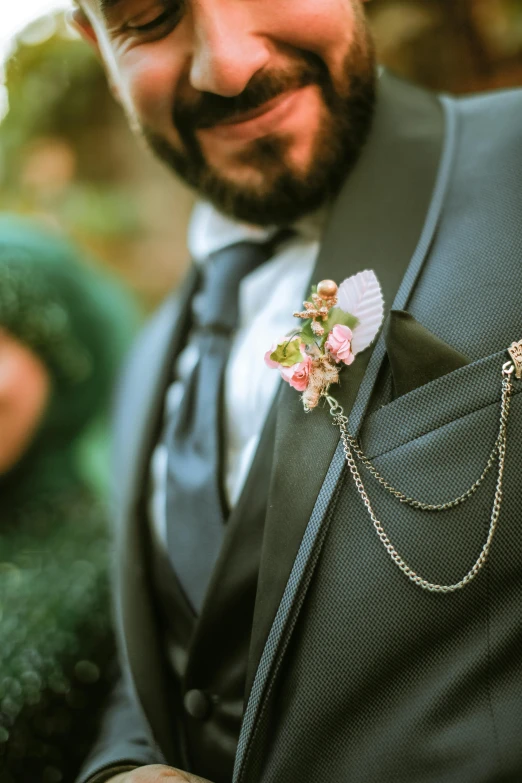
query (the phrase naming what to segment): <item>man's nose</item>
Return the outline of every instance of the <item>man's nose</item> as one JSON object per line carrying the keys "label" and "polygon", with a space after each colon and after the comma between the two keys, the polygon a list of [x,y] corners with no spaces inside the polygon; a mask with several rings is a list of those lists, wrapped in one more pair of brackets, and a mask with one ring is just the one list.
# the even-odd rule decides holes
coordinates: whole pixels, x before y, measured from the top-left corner
{"label": "man's nose", "polygon": [[267,64],[269,57],[268,44],[264,37],[253,32],[253,21],[250,16],[248,5],[238,0],[199,0],[194,4],[193,17],[193,49],[190,76],[191,85],[199,91],[209,92],[226,97],[232,97],[241,94],[253,76]]}

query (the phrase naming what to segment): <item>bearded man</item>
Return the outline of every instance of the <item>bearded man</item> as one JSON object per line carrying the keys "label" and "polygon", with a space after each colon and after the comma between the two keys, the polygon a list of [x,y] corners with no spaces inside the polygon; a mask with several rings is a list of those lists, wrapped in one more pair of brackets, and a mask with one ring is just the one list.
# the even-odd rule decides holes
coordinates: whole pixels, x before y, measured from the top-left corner
{"label": "bearded man", "polygon": [[[135,130],[164,162],[199,194],[188,238],[194,262],[182,291],[168,299],[137,344],[123,381],[116,423],[117,536],[115,578],[122,677],[81,783],[119,782],[306,783],[490,783],[522,780],[522,521],[519,478],[522,468],[521,348],[506,349],[522,337],[522,144],[522,95],[515,91],[457,100],[428,93],[377,70],[363,0],[83,0],[75,18],[84,36],[97,47],[114,91]],[[306,414],[296,389],[303,390],[308,365],[286,385],[262,360],[269,347],[291,330],[312,282],[343,279],[373,269],[384,293],[386,323],[376,341],[343,370],[333,399]]]}

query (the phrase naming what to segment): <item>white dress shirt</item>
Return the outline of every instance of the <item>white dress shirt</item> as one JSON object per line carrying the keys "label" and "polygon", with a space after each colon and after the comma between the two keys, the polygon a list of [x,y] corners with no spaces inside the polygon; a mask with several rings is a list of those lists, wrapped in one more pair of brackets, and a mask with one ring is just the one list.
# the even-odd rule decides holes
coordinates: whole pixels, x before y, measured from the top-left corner
{"label": "white dress shirt", "polygon": [[[230,507],[236,504],[249,471],[265,421],[280,382],[279,371],[268,368],[263,359],[270,346],[296,326],[292,312],[300,308],[309,291],[308,287],[319,249],[323,214],[318,213],[295,224],[296,235],[280,247],[271,259],[243,278],[239,292],[239,327],[234,336],[225,376],[225,487]],[[203,202],[196,205],[190,224],[188,238],[189,250],[196,264],[204,264],[210,254],[243,240],[264,242],[277,232],[277,228],[263,229],[234,221],[224,216],[208,203]],[[160,542],[166,543],[166,503],[167,447],[161,441],[154,450],[151,467],[152,476],[151,523]],[[196,342],[189,337],[188,344],[177,358],[174,382],[166,392],[165,421],[181,400],[185,381],[198,359]]]}

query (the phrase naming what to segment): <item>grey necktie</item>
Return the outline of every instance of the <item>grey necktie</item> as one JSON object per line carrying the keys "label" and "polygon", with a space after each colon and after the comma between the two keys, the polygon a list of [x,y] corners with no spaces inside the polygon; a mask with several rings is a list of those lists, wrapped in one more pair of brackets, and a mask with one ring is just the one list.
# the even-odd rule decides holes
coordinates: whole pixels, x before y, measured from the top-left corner
{"label": "grey necktie", "polygon": [[268,243],[242,242],[211,255],[205,265],[201,287],[193,302],[193,318],[199,354],[197,363],[186,383],[180,404],[167,423],[166,440],[168,451],[167,499],[167,539],[169,554],[182,588],[196,612],[200,612],[211,575],[221,547],[227,511],[223,485],[223,391],[225,367],[230,353],[232,336],[238,325],[239,313],[239,287],[242,279],[273,254],[275,243],[281,239],[279,235]]}

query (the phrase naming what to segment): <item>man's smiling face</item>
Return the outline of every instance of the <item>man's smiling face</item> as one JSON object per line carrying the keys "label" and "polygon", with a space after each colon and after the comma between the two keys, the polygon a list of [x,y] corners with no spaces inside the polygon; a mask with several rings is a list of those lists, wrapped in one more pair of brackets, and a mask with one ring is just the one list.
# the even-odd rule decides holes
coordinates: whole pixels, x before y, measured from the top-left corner
{"label": "man's smiling face", "polygon": [[358,155],[368,133],[373,110],[375,70],[374,55],[361,0],[81,0],[85,13],[77,15],[81,29],[98,45],[112,83],[134,129],[144,136],[156,154],[202,195],[226,213],[249,222],[263,224],[289,222],[318,207],[339,188]]}

